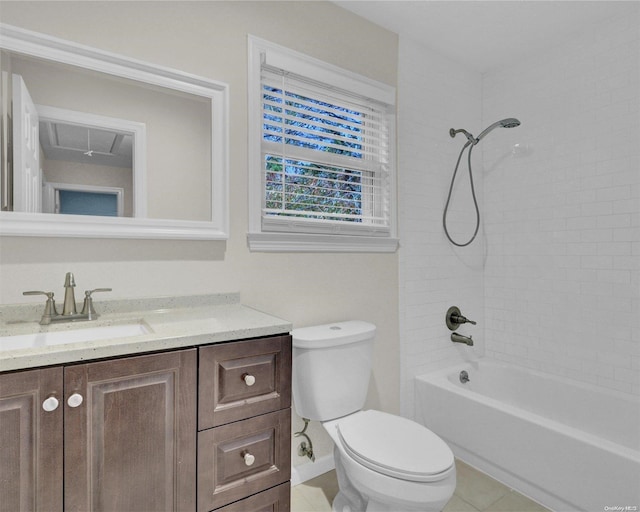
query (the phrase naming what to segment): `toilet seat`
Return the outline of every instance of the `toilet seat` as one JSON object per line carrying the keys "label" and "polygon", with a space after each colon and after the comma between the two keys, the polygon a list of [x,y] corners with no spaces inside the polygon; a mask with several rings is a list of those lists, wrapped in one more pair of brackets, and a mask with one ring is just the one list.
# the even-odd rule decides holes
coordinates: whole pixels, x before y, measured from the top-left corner
{"label": "toilet seat", "polygon": [[400,479],[418,482],[432,482],[445,478],[454,464],[454,456],[450,449],[442,439],[425,427],[408,419],[375,410],[368,410],[356,413],[341,419],[336,423],[338,435],[346,452],[354,459],[366,467],[377,472]]}

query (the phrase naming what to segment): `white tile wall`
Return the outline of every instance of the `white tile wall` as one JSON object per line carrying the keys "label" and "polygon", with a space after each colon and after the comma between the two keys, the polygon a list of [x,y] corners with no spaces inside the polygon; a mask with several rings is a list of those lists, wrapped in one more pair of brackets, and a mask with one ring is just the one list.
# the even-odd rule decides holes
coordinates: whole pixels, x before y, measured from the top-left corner
{"label": "white tile wall", "polygon": [[[522,127],[493,134],[483,143],[485,228],[488,250],[484,274],[485,292],[486,353],[490,356],[607,387],[640,394],[640,336],[640,256],[637,245],[640,238],[640,161],[639,157],[640,123],[640,11],[637,3],[630,3],[628,15],[591,26],[567,44],[513,67],[483,76],[483,122],[514,115],[522,120]],[[514,143],[529,148],[513,154]]]}
{"label": "white tile wall", "polygon": [[[471,247],[457,249],[446,240],[442,228],[442,214],[456,158],[466,139],[462,134],[451,140],[448,131],[452,127],[478,131],[481,114],[481,76],[443,58],[437,54],[409,40],[401,40],[399,62],[399,127],[400,265],[401,393],[401,410],[404,415],[413,416],[413,377],[449,360],[459,360],[461,351],[472,355],[483,348],[480,342],[474,349],[452,345],[444,320],[446,311],[451,305],[458,305],[469,318],[482,317],[482,271],[483,249],[482,230]],[[475,225],[475,212],[472,207],[466,163],[459,170],[450,209],[451,231],[457,240],[462,241],[473,233]],[[482,181],[476,184],[478,195],[482,197]],[[459,331],[468,334],[475,331],[463,328]],[[473,160],[480,164],[478,152]]]}
{"label": "white tile wall", "polygon": [[[629,15],[588,27],[567,44],[503,70],[480,76],[405,38],[400,41],[399,79],[400,259],[400,298],[402,414],[413,416],[413,376],[449,362],[484,355],[611,388],[640,394],[640,133],[639,4],[629,2]],[[453,167],[464,138],[449,139],[448,128],[464,128],[476,134],[486,126],[505,117],[518,117],[523,125],[514,129],[496,129],[474,150],[474,176],[479,194],[483,224],[477,242],[458,250],[445,240],[440,221]],[[466,167],[461,164],[453,201],[458,232],[473,232],[473,219]],[[443,316],[447,308],[456,303],[478,326],[461,326],[460,332],[473,335],[477,345],[472,349],[451,344]]]}

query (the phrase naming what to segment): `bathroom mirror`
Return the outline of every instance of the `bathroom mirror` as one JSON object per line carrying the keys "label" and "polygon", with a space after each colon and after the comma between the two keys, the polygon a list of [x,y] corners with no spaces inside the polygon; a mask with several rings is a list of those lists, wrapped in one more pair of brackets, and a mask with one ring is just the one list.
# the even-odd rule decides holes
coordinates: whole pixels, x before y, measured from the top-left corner
{"label": "bathroom mirror", "polygon": [[141,238],[226,239],[228,230],[227,195],[228,88],[226,84],[140,61],[0,23],[2,118],[1,127],[0,235]]}

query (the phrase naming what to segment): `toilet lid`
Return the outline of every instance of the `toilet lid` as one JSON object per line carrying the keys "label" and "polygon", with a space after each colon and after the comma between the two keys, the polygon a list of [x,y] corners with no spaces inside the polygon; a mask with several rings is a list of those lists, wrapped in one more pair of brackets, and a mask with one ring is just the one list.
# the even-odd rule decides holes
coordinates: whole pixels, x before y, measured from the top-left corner
{"label": "toilet lid", "polygon": [[420,482],[433,481],[435,476],[448,470],[454,463],[453,453],[442,439],[425,427],[411,420],[379,411],[370,410],[357,413],[340,420],[337,426],[338,433],[345,449],[354,459],[372,470],[401,479]]}

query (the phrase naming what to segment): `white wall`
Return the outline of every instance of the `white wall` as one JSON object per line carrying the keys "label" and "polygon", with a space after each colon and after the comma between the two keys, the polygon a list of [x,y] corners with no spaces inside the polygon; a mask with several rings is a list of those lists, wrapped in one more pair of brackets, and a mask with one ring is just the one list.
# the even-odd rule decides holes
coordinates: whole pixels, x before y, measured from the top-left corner
{"label": "white wall", "polygon": [[[327,2],[2,2],[2,21],[228,83],[230,87],[230,202],[231,232],[229,242],[142,241],[27,238],[14,237],[0,239],[0,303],[26,302],[22,290],[45,289],[61,293],[65,271],[73,271],[79,288],[113,287],[112,298],[140,297],[240,291],[243,303],[292,321],[295,327],[355,318],[375,323],[379,327],[368,406],[391,412],[399,411],[398,254],[277,254],[249,253],[246,243],[247,222],[247,33],[267,39],[389,84],[396,84],[397,64],[397,36]],[[310,432],[319,456],[332,454],[330,443],[316,423]],[[293,453],[294,464],[307,462]],[[302,422],[295,418],[294,429],[300,429]]]}
{"label": "white wall", "polygon": [[[568,44],[504,70],[487,74],[483,81],[483,122],[514,116],[520,118],[523,126],[512,130],[502,130],[484,139],[485,226],[488,254],[485,270],[485,329],[487,355],[606,387],[640,394],[640,167],[638,145],[640,138],[640,5],[631,1],[628,14],[585,29]],[[517,155],[510,154],[514,142],[531,146]]]}
{"label": "white wall", "polygon": [[[400,202],[400,303],[402,390],[402,414],[413,417],[413,377],[459,357],[474,357],[482,352],[481,319],[483,315],[482,292],[483,235],[481,228],[476,240],[466,248],[456,248],[446,240],[442,226],[442,213],[457,157],[467,139],[460,133],[454,140],[449,137],[449,128],[464,128],[476,135],[480,127],[481,109],[481,76],[404,37],[400,42],[399,65],[399,166],[401,170],[399,184]],[[473,233],[475,225],[466,159],[460,165],[450,206],[449,226],[454,240],[464,243]],[[476,342],[474,348],[451,344],[444,314],[451,305],[457,305],[468,318],[478,321],[480,327],[462,326],[457,332],[473,335]],[[472,164],[477,168],[481,165],[479,152],[473,155]],[[477,180],[476,187],[480,202],[482,198],[482,180]]]}

